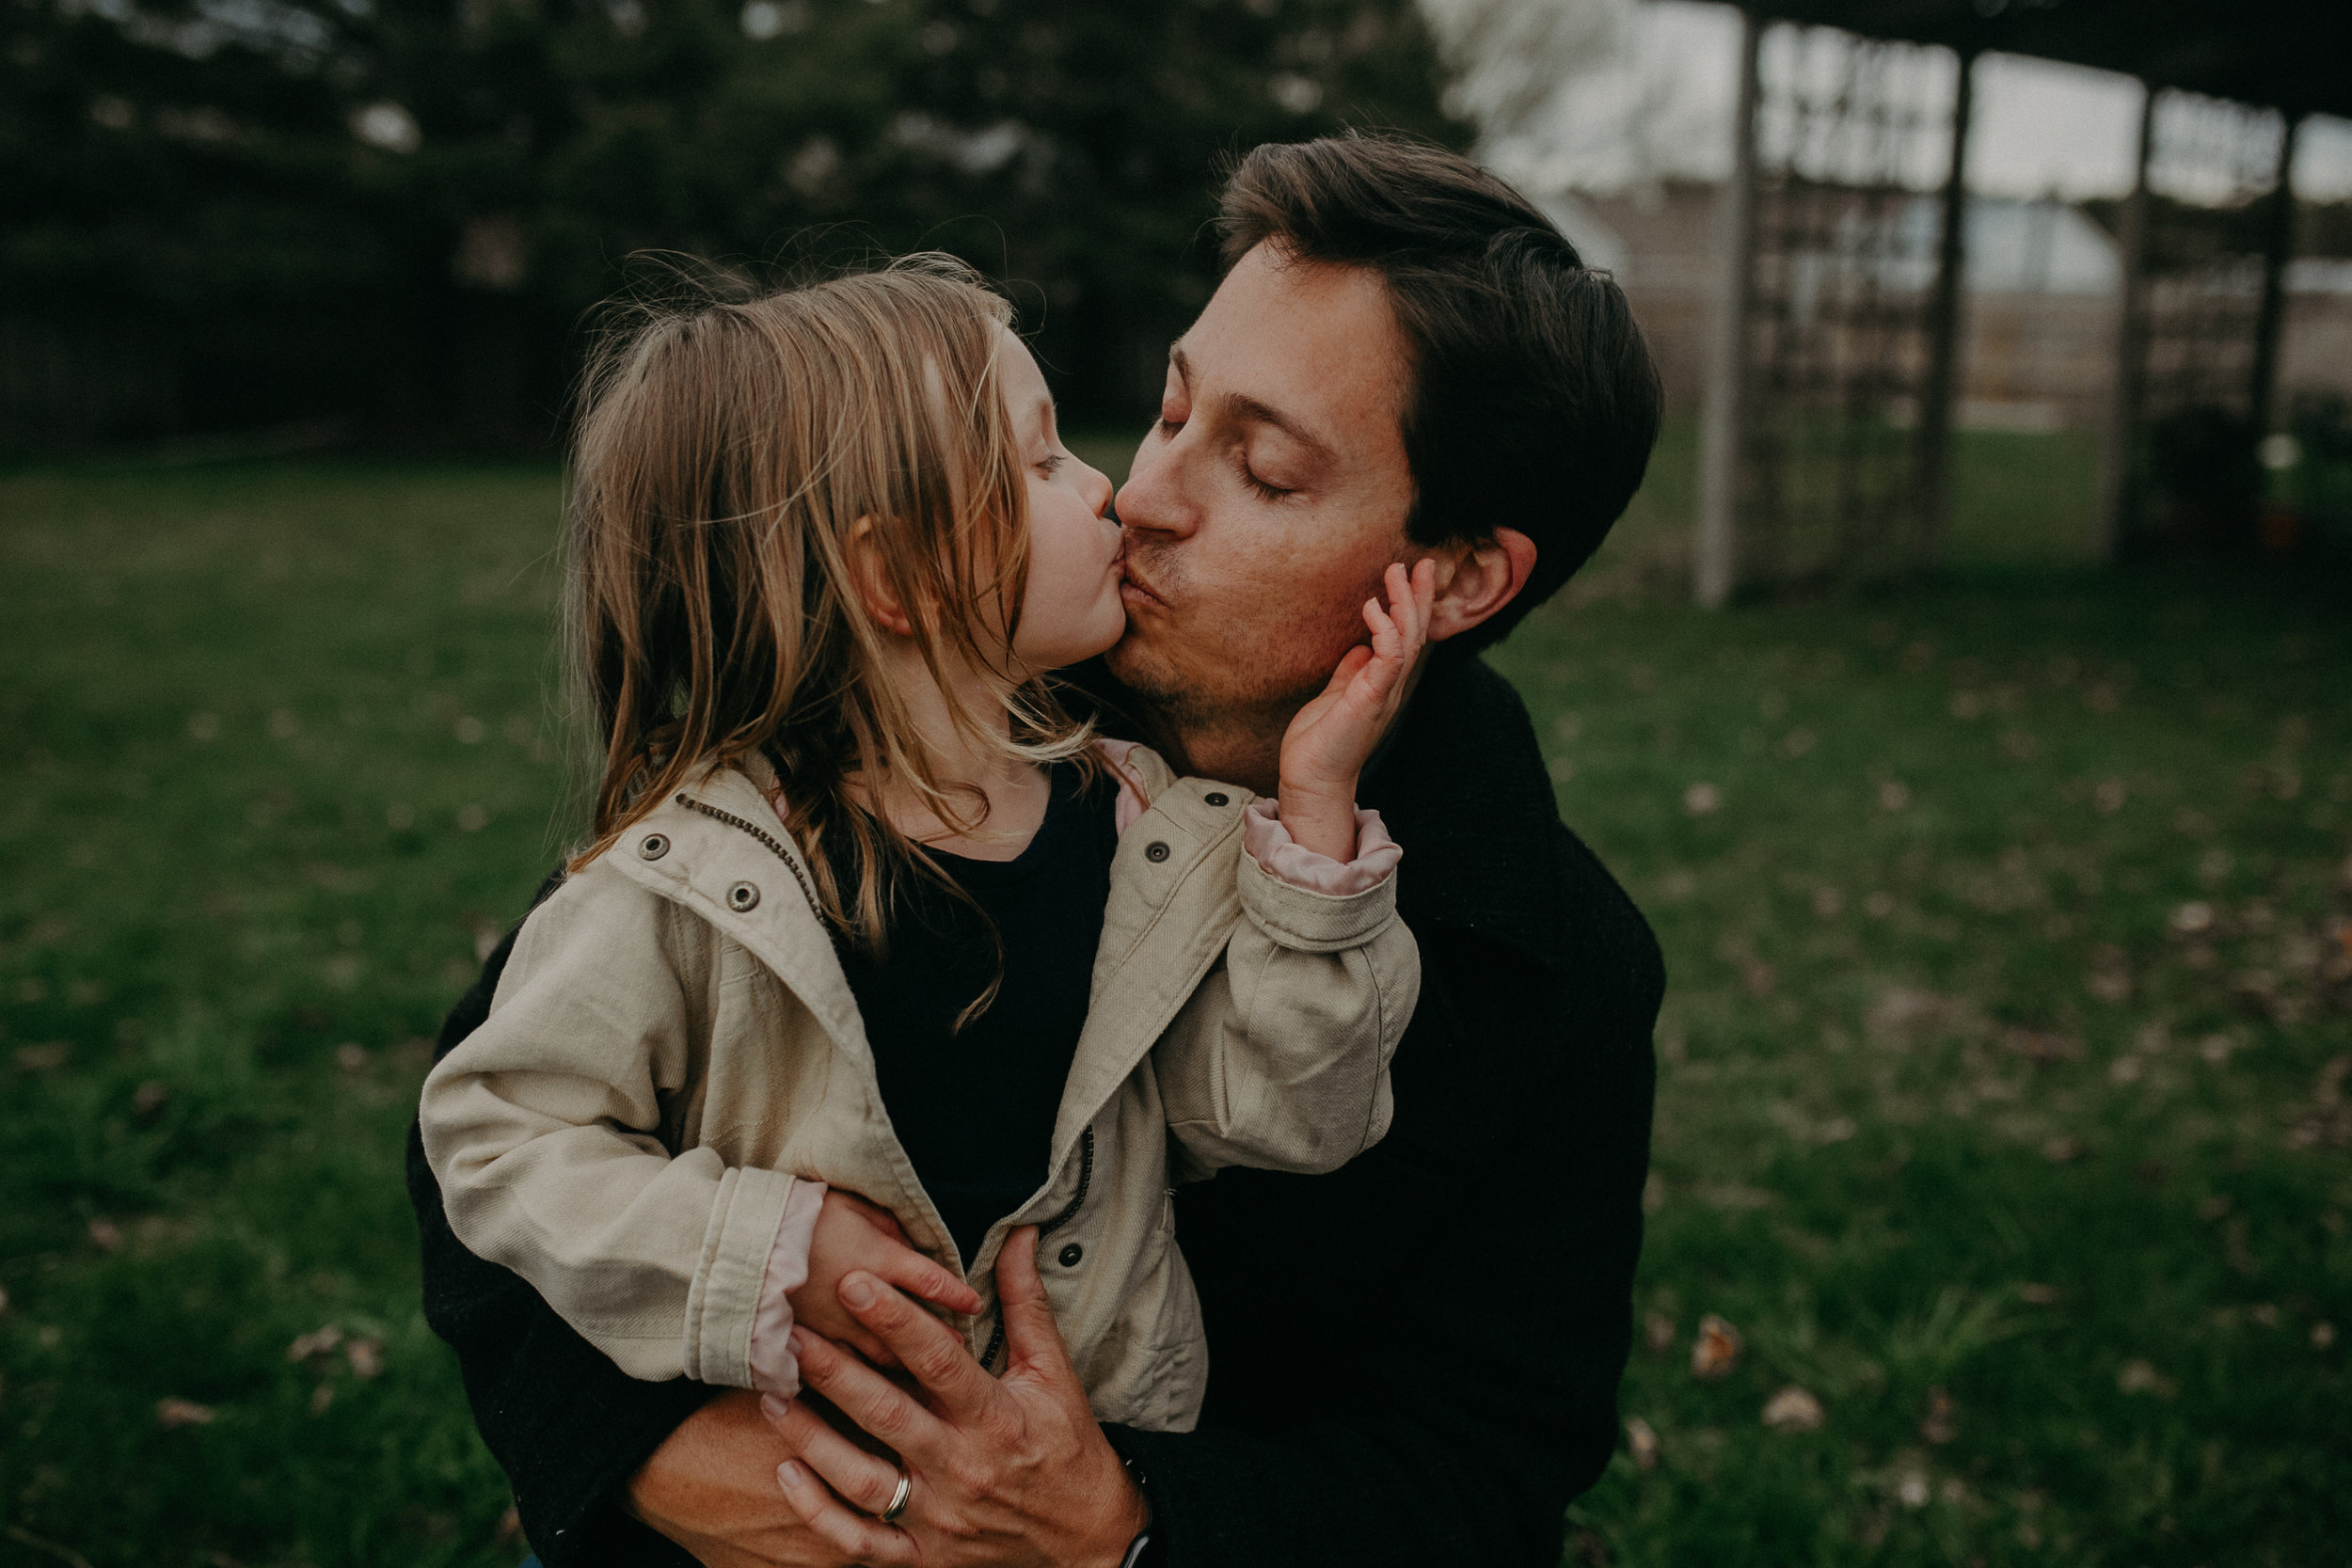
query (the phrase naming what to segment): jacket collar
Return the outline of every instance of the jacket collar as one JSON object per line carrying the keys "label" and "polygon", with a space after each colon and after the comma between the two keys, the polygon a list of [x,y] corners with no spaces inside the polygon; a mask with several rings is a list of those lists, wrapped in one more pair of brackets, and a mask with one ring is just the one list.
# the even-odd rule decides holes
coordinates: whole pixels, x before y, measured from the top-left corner
{"label": "jacket collar", "polygon": [[[1121,834],[1115,851],[1102,942],[1095,961],[1089,1006],[1057,1117],[1052,1150],[1057,1168],[1077,1143],[1086,1124],[1132,1072],[1223,954],[1226,936],[1240,911],[1232,858],[1218,851],[1239,835],[1249,792],[1201,779],[1178,780],[1154,753],[1139,750],[1130,761],[1143,773],[1152,802],[1144,814]],[[1172,907],[1193,918],[1164,919]]]}
{"label": "jacket collar", "polygon": [[719,768],[700,775],[650,812],[605,855],[616,870],[693,912],[756,957],[800,997],[820,1026],[855,1057],[872,1063],[855,1000],[816,905],[803,854],[785,832],[758,782],[738,768]]}
{"label": "jacket collar", "polygon": [[[1119,840],[1103,951],[1096,958],[1090,1006],[1059,1109],[1051,1156],[1057,1170],[1078,1146],[1083,1130],[1139,1062],[1224,950],[1221,934],[1238,908],[1230,869],[1216,893],[1195,893],[1184,902],[1227,918],[1167,923],[1160,918],[1188,886],[1230,864],[1216,852],[1238,832],[1248,792],[1199,780],[1178,780],[1153,752],[1137,752],[1128,765],[1142,774],[1152,805]],[[805,890],[803,851],[779,824],[761,781],[774,776],[755,767],[710,769],[654,809],[606,853],[617,871],[698,915],[756,958],[794,992],[838,1045],[871,1072],[874,1063],[860,1014],[828,930]],[[755,891],[747,909],[737,892],[745,885]],[[1149,945],[1150,963],[1133,961]]]}

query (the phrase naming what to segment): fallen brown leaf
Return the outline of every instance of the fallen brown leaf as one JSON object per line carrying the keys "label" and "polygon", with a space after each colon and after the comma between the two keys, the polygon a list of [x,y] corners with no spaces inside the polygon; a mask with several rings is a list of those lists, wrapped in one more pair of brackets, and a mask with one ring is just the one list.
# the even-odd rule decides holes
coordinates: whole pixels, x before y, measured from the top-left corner
{"label": "fallen brown leaf", "polygon": [[1769,1399],[1762,1410],[1762,1423],[1774,1431],[1805,1432],[1819,1430],[1826,1421],[1825,1410],[1817,1397],[1800,1386],[1790,1385],[1779,1390]]}
{"label": "fallen brown leaf", "polygon": [[1671,1348],[1677,1335],[1677,1327],[1672,1318],[1661,1311],[1654,1309],[1647,1313],[1645,1321],[1644,1338],[1646,1349],[1653,1354],[1661,1354]]}
{"label": "fallen brown leaf", "polygon": [[1742,1340],[1737,1329],[1724,1319],[1710,1313],[1701,1319],[1691,1354],[1691,1369],[1692,1376],[1704,1379],[1714,1379],[1727,1375],[1735,1367],[1742,1347]]}
{"label": "fallen brown leaf", "polygon": [[345,1348],[345,1354],[354,1375],[364,1380],[379,1376],[385,1367],[380,1340],[370,1338],[353,1340]]}
{"label": "fallen brown leaf", "polygon": [[1941,1387],[1931,1388],[1927,1411],[1918,1429],[1921,1436],[1928,1443],[1938,1446],[1949,1443],[1955,1434],[1954,1420],[1955,1407],[1947,1391]]}
{"label": "fallen brown leaf", "polygon": [[342,1343],[343,1332],[339,1325],[330,1323],[297,1338],[290,1343],[286,1354],[289,1362],[299,1362],[330,1353]]}
{"label": "fallen brown leaf", "polygon": [[2082,1043],[2078,1037],[2049,1031],[2040,1031],[2023,1028],[2011,1028],[2003,1035],[2003,1046],[2011,1053],[2035,1062],[2071,1061],[2079,1058],[2083,1053]]}
{"label": "fallen brown leaf", "polygon": [[167,1397],[157,1402],[156,1412],[158,1422],[167,1431],[188,1426],[212,1425],[217,1415],[211,1407],[175,1397]]}
{"label": "fallen brown leaf", "polygon": [[1648,1471],[1656,1469],[1660,1457],[1660,1444],[1656,1432],[1640,1417],[1630,1417],[1625,1423],[1629,1454],[1640,1470]]}

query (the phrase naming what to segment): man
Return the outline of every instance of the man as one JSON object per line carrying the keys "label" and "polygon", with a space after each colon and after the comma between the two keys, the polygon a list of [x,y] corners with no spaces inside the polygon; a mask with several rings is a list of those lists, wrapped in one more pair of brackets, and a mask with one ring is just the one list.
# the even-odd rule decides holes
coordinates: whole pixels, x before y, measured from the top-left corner
{"label": "man", "polygon": [[[1118,500],[1130,551],[1129,630],[1107,668],[1149,738],[1184,769],[1271,791],[1282,730],[1360,632],[1359,609],[1393,560],[1438,563],[1431,657],[1362,792],[1407,850],[1398,901],[1423,952],[1422,1001],[1394,1061],[1394,1126],[1372,1152],[1325,1178],[1232,1170],[1179,1196],[1176,1227],[1204,1301],[1213,1372],[1200,1429],[1183,1434],[1096,1427],[1043,1309],[1031,1237],[1000,1265],[1010,1366],[992,1380],[942,1326],[862,1275],[844,1280],[841,1297],[928,1389],[920,1401],[821,1339],[802,1346],[805,1384],[898,1458],[850,1444],[803,1401],[764,1412],[749,1394],[629,1381],[572,1334],[521,1281],[456,1246],[421,1159],[409,1167],[425,1244],[427,1316],[457,1349],[483,1434],[509,1471],[531,1539],[549,1563],[838,1563],[1493,1564],[1557,1562],[1564,1507],[1597,1475],[1613,1447],[1646,1158],[1661,959],[1638,911],[1563,825],[1523,707],[1475,657],[1587,560],[1639,483],[1658,425],[1658,381],[1622,297],[1516,192],[1454,154],[1396,139],[1351,138],[1257,149],[1224,191],[1225,280],[1172,353],[1162,411]],[[444,1030],[453,1042],[483,1017],[503,951]]]}

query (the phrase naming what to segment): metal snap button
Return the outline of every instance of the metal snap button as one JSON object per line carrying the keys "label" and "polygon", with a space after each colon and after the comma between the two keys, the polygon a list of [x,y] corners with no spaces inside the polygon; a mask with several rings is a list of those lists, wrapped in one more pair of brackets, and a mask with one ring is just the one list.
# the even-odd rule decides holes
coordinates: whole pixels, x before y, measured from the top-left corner
{"label": "metal snap button", "polygon": [[730,908],[738,913],[748,912],[756,908],[760,901],[760,892],[755,885],[748,881],[739,881],[728,890],[727,902]]}
{"label": "metal snap button", "polygon": [[666,854],[671,847],[671,842],[667,836],[660,833],[653,833],[643,839],[639,848],[641,858],[649,862],[659,860]]}
{"label": "metal snap button", "polygon": [[1063,1246],[1058,1255],[1058,1262],[1065,1267],[1076,1267],[1084,1257],[1083,1247],[1078,1243],[1073,1243]]}
{"label": "metal snap button", "polygon": [[1165,862],[1168,859],[1171,851],[1168,845],[1164,842],[1155,841],[1146,846],[1145,856],[1149,862],[1156,863]]}
{"label": "metal snap button", "polygon": [[1224,807],[1230,803],[1230,797],[1222,792],[1210,792],[1203,797],[1206,805],[1213,807]]}

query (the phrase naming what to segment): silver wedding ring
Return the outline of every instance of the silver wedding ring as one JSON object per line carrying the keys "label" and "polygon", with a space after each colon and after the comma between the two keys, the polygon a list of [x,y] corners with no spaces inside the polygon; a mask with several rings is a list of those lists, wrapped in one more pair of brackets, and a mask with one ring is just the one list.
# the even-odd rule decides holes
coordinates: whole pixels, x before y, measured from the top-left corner
{"label": "silver wedding ring", "polygon": [[895,1524],[904,1513],[910,1499],[912,1487],[911,1476],[903,1471],[899,1475],[897,1487],[889,1502],[876,1516],[884,1524]]}

